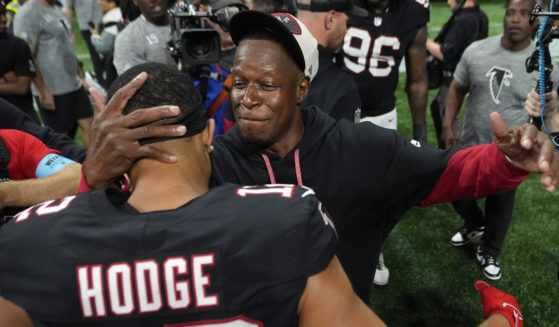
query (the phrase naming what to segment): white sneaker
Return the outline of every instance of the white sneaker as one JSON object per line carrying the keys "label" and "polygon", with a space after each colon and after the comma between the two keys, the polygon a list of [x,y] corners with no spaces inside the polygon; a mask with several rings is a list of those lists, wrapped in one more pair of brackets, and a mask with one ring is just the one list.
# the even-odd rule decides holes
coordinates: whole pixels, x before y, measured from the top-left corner
{"label": "white sneaker", "polygon": [[483,272],[486,277],[492,280],[499,280],[501,277],[501,270],[500,265],[496,258],[489,254],[483,253],[479,245],[476,249],[476,258],[482,267]]}
{"label": "white sneaker", "polygon": [[478,227],[471,229],[464,226],[451,238],[451,244],[454,246],[462,246],[469,243],[475,238],[480,236],[483,235],[485,227],[483,226]]}
{"label": "white sneaker", "polygon": [[387,284],[388,284],[389,276],[389,269],[385,266],[384,261],[383,255],[384,254],[380,253],[375,273],[373,283],[378,286],[383,286]]}

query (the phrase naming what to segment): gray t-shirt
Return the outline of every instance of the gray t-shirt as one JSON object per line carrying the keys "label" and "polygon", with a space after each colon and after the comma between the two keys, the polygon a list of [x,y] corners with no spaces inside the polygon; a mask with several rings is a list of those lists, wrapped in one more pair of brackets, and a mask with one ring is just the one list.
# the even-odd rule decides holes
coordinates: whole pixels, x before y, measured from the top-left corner
{"label": "gray t-shirt", "polygon": [[113,62],[118,74],[122,73],[131,67],[146,62],[153,62],[174,65],[175,63],[168,51],[167,43],[170,38],[171,29],[170,25],[162,26],[158,26],[150,23],[141,15],[122,30],[117,36],[115,42],[114,58]]}
{"label": "gray t-shirt", "polygon": [[88,24],[90,21],[98,25],[102,21],[103,14],[99,5],[98,0],[65,0],[65,4],[66,6],[74,9],[76,13],[76,16],[80,30],[89,30],[90,28]]}
{"label": "gray t-shirt", "polygon": [[77,72],[77,60],[74,51],[74,46],[71,37],[72,30],[60,6],[55,5],[51,6],[44,5],[37,0],[28,0],[21,8],[14,20],[14,34],[23,39],[28,43],[36,47],[35,59],[40,70],[44,81],[51,94],[56,95],[66,94],[74,91],[80,88],[82,84]]}
{"label": "gray t-shirt", "polygon": [[[537,86],[539,72],[526,73],[525,62],[535,49],[534,41],[523,50],[513,52],[505,49],[501,45],[502,34],[472,43],[465,51],[454,73],[454,79],[460,84],[469,88],[469,92],[462,124],[457,137],[457,143],[463,146],[470,146],[491,143],[494,137],[490,123],[489,114],[495,111],[501,113],[508,127],[519,126],[529,121],[528,113],[524,110],[524,102],[529,91]],[[558,72],[556,68],[550,77],[556,86],[559,79]]]}

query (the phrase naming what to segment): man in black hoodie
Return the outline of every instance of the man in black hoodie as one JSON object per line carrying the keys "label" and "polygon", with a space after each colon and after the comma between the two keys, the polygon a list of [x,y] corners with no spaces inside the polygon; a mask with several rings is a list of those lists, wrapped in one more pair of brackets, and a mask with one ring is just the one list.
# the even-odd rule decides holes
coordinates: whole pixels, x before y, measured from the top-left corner
{"label": "man in black hoodie", "polygon": [[[509,131],[499,114],[493,114],[492,119],[496,142],[459,151],[421,147],[401,137],[394,131],[367,124],[356,125],[348,121],[336,121],[315,107],[301,109],[300,105],[307,94],[310,80],[316,72],[318,57],[316,42],[304,25],[289,14],[270,15],[254,11],[245,11],[235,15],[230,24],[231,37],[238,46],[232,71],[233,79],[231,98],[237,123],[225,136],[215,138],[213,154],[213,182],[235,182],[243,184],[288,183],[312,187],[331,213],[339,233],[337,254],[357,294],[368,303],[376,261],[383,241],[405,211],[415,205],[424,206],[458,199],[482,197],[516,187],[531,172],[542,173],[542,184],[552,193],[559,181],[559,155],[553,152],[553,146],[549,138],[527,125]],[[176,115],[176,109],[167,106],[148,109],[132,117],[123,117],[120,112],[126,101],[146,79],[140,77],[120,91],[96,118],[92,141],[84,167],[83,187],[99,188],[116,179],[139,157],[148,157],[170,163],[177,161],[175,156],[141,144],[136,140],[158,136],[174,136],[184,134],[184,127],[172,126],[144,127],[145,123],[158,118]],[[105,107],[99,93],[91,91],[98,107]],[[363,152],[364,144],[376,152]]]}

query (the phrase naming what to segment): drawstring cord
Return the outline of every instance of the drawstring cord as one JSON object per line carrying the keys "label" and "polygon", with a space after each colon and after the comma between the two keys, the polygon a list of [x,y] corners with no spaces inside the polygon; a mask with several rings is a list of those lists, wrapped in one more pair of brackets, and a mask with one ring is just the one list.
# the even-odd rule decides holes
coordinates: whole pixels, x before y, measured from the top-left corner
{"label": "drawstring cord", "polygon": [[[297,180],[297,185],[299,186],[303,186],[301,170],[300,166],[299,153],[299,149],[296,149],[294,154],[295,168]],[[266,166],[269,176],[271,184],[277,184],[275,178],[273,170],[271,166],[270,160],[266,154],[262,154],[263,159],[265,162]]]}
{"label": "drawstring cord", "polygon": [[262,156],[265,162],[269,176],[271,185],[272,184],[276,184],[276,182],[274,174],[272,169],[271,164],[267,155],[266,154],[262,154]]}

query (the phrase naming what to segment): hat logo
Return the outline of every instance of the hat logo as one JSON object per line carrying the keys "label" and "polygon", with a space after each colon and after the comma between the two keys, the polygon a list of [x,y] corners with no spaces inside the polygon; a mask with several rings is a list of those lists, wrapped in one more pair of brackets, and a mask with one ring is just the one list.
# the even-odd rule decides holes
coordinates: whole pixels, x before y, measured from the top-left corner
{"label": "hat logo", "polygon": [[289,14],[285,13],[276,13],[272,15],[277,19],[293,34],[297,35],[301,35],[301,28],[295,18]]}

